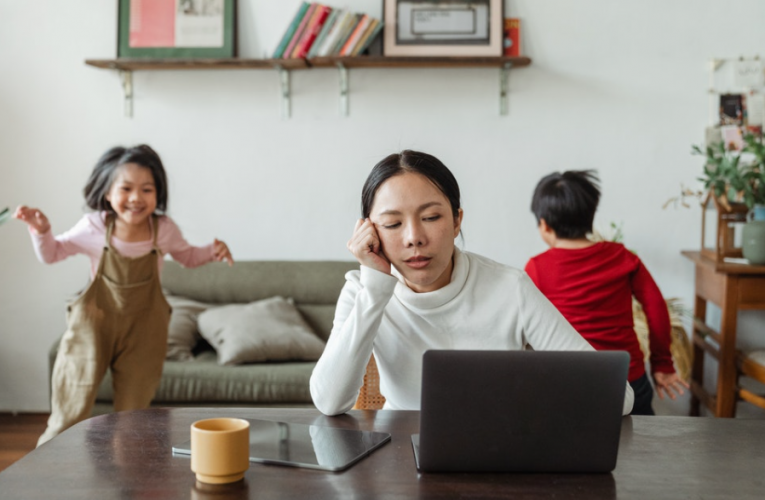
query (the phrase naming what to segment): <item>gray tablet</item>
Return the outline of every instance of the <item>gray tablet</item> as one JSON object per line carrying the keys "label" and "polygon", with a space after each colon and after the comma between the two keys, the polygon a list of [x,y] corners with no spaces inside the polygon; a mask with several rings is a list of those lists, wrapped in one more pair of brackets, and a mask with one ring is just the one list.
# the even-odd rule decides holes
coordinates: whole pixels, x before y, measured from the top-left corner
{"label": "gray tablet", "polygon": [[[389,441],[392,436],[388,433],[365,431],[331,427],[254,419],[246,419],[250,424],[250,462],[300,467],[331,471],[340,471],[346,469]],[[191,455],[190,439],[180,444],[172,447],[173,454]]]}

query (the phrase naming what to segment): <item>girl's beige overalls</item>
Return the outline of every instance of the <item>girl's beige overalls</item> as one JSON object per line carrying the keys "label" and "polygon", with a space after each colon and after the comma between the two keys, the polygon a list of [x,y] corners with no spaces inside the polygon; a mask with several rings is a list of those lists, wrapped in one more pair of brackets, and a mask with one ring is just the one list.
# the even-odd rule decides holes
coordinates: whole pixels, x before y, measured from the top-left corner
{"label": "girl's beige overalls", "polygon": [[153,250],[144,256],[130,258],[119,255],[110,245],[114,222],[111,216],[107,222],[106,242],[96,275],[88,287],[68,308],[67,316],[68,328],[61,341],[52,374],[51,414],[46,431],[37,442],[39,446],[74,424],[89,417],[101,382],[108,366],[112,371],[115,411],[147,408],[160,381],[166,351],[168,327],[171,309],[163,295],[159,279],[157,237],[157,219],[153,219]]}

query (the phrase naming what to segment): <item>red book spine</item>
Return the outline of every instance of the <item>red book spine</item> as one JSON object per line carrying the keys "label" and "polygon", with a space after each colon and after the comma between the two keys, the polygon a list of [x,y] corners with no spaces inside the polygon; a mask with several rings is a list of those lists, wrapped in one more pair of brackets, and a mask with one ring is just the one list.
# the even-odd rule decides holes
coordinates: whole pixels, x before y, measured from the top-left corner
{"label": "red book spine", "polygon": [[311,24],[306,27],[305,33],[301,41],[297,46],[295,50],[294,57],[299,58],[305,58],[331,11],[330,7],[324,5],[320,5],[319,10],[314,17]]}
{"label": "red book spine", "polygon": [[307,11],[293,37],[283,54],[283,58],[290,58],[293,51],[298,42],[301,38],[304,31],[318,4],[312,3],[309,7]]}

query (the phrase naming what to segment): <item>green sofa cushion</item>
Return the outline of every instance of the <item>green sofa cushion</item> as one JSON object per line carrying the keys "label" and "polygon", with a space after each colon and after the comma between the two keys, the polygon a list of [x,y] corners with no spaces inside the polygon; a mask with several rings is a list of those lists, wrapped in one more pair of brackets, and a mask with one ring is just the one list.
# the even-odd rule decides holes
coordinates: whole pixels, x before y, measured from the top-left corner
{"label": "green sofa cushion", "polygon": [[[272,403],[312,403],[308,383],[316,362],[257,363],[234,366],[221,366],[217,364],[216,352],[208,350],[197,355],[193,361],[175,362],[165,361],[161,383],[153,401],[153,405],[194,402],[195,403],[257,404]],[[99,389],[97,401],[106,402],[113,400],[111,373],[108,373]]]}

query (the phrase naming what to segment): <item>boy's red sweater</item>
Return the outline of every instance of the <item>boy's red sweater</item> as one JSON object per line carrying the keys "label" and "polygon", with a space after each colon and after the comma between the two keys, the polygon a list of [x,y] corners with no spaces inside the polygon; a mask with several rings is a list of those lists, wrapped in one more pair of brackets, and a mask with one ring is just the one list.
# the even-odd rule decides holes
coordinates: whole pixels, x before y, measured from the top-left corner
{"label": "boy's red sweater", "polygon": [[645,373],[642,350],[633,327],[632,298],[633,294],[643,307],[649,330],[650,360],[652,372],[675,373],[670,349],[671,329],[667,306],[661,293],[650,274],[637,256],[630,252],[621,244],[609,242],[600,242],[584,249],[567,249],[553,248],[530,259],[525,268],[527,273],[540,290],[556,307],[578,332],[597,350],[623,350],[629,352],[631,359],[628,380],[635,381]]}

